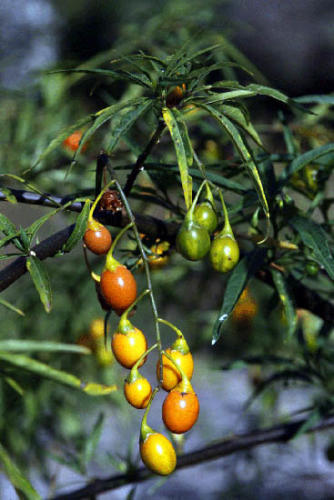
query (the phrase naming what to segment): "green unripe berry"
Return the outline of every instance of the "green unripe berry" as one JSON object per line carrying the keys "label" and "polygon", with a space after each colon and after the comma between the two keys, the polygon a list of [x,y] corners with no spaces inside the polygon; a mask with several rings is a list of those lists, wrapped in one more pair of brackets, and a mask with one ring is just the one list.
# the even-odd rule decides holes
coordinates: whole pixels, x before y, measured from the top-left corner
{"label": "green unripe berry", "polygon": [[210,202],[205,201],[196,206],[194,213],[194,218],[197,223],[204,228],[210,233],[214,232],[217,226],[218,222],[216,213],[212,206]]}
{"label": "green unripe berry", "polygon": [[212,243],[210,250],[210,261],[214,269],[219,272],[227,272],[234,268],[238,262],[239,258],[239,248],[237,243],[235,239],[230,236],[226,235],[220,235],[215,238]]}
{"label": "green unripe berry", "polygon": [[190,221],[186,223],[182,224],[177,236],[176,241],[176,247],[178,252],[184,257],[188,260],[194,261],[202,259],[208,252],[210,248],[210,237],[208,231],[195,222]]}

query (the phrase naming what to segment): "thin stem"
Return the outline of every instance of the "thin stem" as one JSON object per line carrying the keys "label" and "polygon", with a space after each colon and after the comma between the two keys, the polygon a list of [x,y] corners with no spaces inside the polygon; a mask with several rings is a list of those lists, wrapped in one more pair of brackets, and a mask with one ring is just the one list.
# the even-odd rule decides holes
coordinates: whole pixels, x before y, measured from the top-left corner
{"label": "thin stem", "polygon": [[145,149],[138,157],[136,163],[133,168],[127,179],[126,183],[124,187],[124,192],[125,196],[128,196],[138,175],[144,168],[144,163],[147,158],[150,154],[155,145],[157,144],[165,128],[165,124],[164,121],[159,121],[157,128],[148,144]]}
{"label": "thin stem", "polygon": [[161,353],[162,347],[160,331],[158,319],[159,318],[153,290],[150,272],[147,258],[136,224],[135,219],[130,206],[128,202],[127,198],[118,181],[116,179],[116,186],[120,194],[121,198],[130,220],[133,225],[133,229],[143,262],[147,283],[147,288],[149,289],[151,306],[155,324],[156,336],[158,346],[160,355],[160,380],[162,380],[162,355]]}
{"label": "thin stem", "polygon": [[168,321],[161,318],[158,318],[158,320],[159,322],[164,324],[168,326],[176,332],[179,338],[184,338],[184,336],[180,329],[179,329],[174,325]]}
{"label": "thin stem", "polygon": [[117,244],[120,239],[125,233],[127,231],[132,227],[133,227],[133,222],[131,222],[125,226],[116,236],[113,242],[111,247],[108,252],[108,255],[112,255],[115,248]]}
{"label": "thin stem", "polygon": [[112,309],[111,309],[106,312],[104,320],[104,344],[105,350],[107,347],[107,337],[108,323],[110,316],[112,312]]}
{"label": "thin stem", "polygon": [[159,344],[155,343],[141,355],[137,362],[135,363],[131,369],[132,370],[137,370],[141,363],[143,359],[145,359],[148,354],[154,350],[154,349],[158,347],[158,345]]}
{"label": "thin stem", "polygon": [[155,396],[159,390],[159,386],[157,386],[153,391],[150,398],[141,422],[141,428],[140,433],[141,439],[145,440],[147,433],[148,433],[153,430],[148,426],[147,421],[147,416],[149,412],[152,403]]}
{"label": "thin stem", "polygon": [[121,317],[121,321],[123,319],[127,319],[128,314],[149,292],[150,294],[150,290],[148,289],[147,289],[143,291],[136,299],[124,312]]}
{"label": "thin stem", "polygon": [[95,200],[90,210],[89,215],[89,220],[92,220],[93,218],[93,214],[95,210],[98,203],[103,195],[109,187],[115,183],[115,181],[114,179],[108,183],[98,195]]}
{"label": "thin stem", "polygon": [[108,155],[104,152],[101,152],[97,157],[97,162],[95,180],[95,198],[97,198],[99,193],[100,193],[102,185],[102,179],[105,168],[108,165],[109,159]]}
{"label": "thin stem", "polygon": [[223,233],[231,234],[234,238],[233,233],[229,220],[228,213],[223,196],[221,189],[219,189],[219,195],[223,209],[225,222],[224,223]]}
{"label": "thin stem", "polygon": [[162,354],[172,362],[176,369],[176,370],[180,372],[182,377],[182,381],[184,382],[191,387],[191,385],[189,379],[180,365],[178,365],[175,359],[171,356],[164,350],[163,349]]}

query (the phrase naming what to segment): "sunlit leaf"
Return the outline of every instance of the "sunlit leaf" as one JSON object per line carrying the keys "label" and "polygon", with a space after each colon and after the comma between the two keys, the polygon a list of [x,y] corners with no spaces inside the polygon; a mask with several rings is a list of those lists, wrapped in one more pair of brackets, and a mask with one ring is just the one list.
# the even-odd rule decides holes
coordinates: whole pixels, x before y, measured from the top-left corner
{"label": "sunlit leaf", "polygon": [[174,145],[179,167],[181,182],[185,200],[186,208],[189,209],[191,204],[192,198],[192,186],[190,181],[189,183],[188,160],[184,144],[182,135],[176,117],[171,109],[165,108],[163,110],[163,116],[166,124],[169,130]]}
{"label": "sunlit leaf", "polygon": [[259,146],[263,147],[262,142],[257,132],[251,122],[247,120],[244,114],[240,108],[233,106],[225,104],[223,108],[223,113],[230,119],[234,122],[252,138]]}
{"label": "sunlit leaf", "polygon": [[0,303],[1,305],[22,316],[26,315],[24,313],[21,309],[20,309],[16,307],[10,303],[6,300],[2,298],[0,298]]}

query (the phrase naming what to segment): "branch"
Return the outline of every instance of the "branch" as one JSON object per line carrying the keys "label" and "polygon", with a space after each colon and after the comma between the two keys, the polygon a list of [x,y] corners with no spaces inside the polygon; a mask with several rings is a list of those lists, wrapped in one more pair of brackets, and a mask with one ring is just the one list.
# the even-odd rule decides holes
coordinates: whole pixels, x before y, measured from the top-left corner
{"label": "branch", "polygon": [[128,196],[135,181],[139,173],[143,170],[143,166],[145,161],[151,152],[153,148],[158,142],[165,127],[164,121],[160,121],[155,132],[145,149],[138,157],[133,169],[129,175],[123,190],[125,195]]}
{"label": "branch", "polygon": [[[223,440],[213,445],[183,455],[178,458],[176,470],[198,464],[230,455],[238,451],[244,450],[256,447],[260,445],[278,442],[286,442],[290,439],[295,436],[299,429],[308,421],[308,417],[288,423],[261,430],[257,430],[250,433],[244,434]],[[57,495],[51,500],[72,500],[85,498],[108,491],[116,489],[122,486],[144,481],[150,478],[154,477],[146,468],[141,467],[131,471],[104,479],[96,479],[86,486],[65,494]],[[309,433],[321,431],[334,426],[334,415],[305,431]]]}

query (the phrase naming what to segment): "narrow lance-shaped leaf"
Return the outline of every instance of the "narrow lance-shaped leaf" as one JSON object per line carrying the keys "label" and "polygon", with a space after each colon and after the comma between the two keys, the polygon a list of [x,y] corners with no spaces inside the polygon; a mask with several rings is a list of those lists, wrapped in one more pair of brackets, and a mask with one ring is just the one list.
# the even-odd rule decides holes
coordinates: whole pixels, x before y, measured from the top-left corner
{"label": "narrow lance-shaped leaf", "polygon": [[16,226],[7,218],[4,214],[0,213],[0,231],[2,231],[5,235],[6,236],[10,236],[16,234],[17,232]]}
{"label": "narrow lance-shaped leaf", "polygon": [[187,210],[190,208],[192,199],[192,185],[188,171],[188,161],[184,144],[181,132],[178,123],[174,114],[172,110],[164,107],[163,112],[163,117],[168,128],[175,148],[178,163],[185,202]]}
{"label": "narrow lance-shaped leaf", "polygon": [[25,352],[29,351],[44,352],[63,352],[83,354],[89,354],[92,352],[86,347],[74,344],[68,344],[62,343],[41,341],[20,339],[11,339],[9,340],[0,340],[0,351],[13,352]]}
{"label": "narrow lance-shaped leaf", "polygon": [[49,366],[41,362],[20,354],[12,354],[0,351],[0,360],[18,368],[25,370],[40,376],[73,388],[79,390],[83,391],[90,395],[106,395],[116,390],[116,385],[106,385],[95,383],[87,383],[75,376],[64,371],[59,370]]}
{"label": "narrow lance-shaped leaf", "polygon": [[257,144],[263,148],[262,142],[257,132],[250,121],[247,120],[243,112],[237,107],[229,105],[224,105],[223,112],[227,117],[233,121],[249,135]]}
{"label": "narrow lance-shaped leaf", "polygon": [[0,460],[3,470],[18,494],[22,494],[28,500],[39,500],[42,498],[40,496],[28,480],[22,473],[16,465],[11,459],[6,449],[0,443]]}
{"label": "narrow lance-shaped leaf", "polygon": [[6,300],[1,298],[0,299],[0,303],[1,305],[22,316],[24,316],[25,315],[23,311],[13,305]]}
{"label": "narrow lance-shaped leaf", "polygon": [[294,216],[289,222],[292,226],[300,235],[304,244],[312,250],[313,250],[315,258],[318,262],[321,265],[325,268],[330,278],[334,280],[334,261],[333,256],[330,250],[326,234],[320,225],[305,217],[299,216]]}
{"label": "narrow lance-shaped leaf", "polygon": [[48,274],[44,265],[38,258],[33,256],[27,257],[26,265],[29,272],[31,276],[33,282],[40,296],[41,301],[43,304],[46,312],[48,313],[51,311],[52,303],[52,296],[51,287]]}
{"label": "narrow lance-shaped leaf", "polygon": [[320,158],[321,157],[334,152],[334,143],[330,143],[316,148],[315,148],[299,156],[294,160],[290,164],[281,174],[281,184],[285,184],[290,177],[295,173],[310,163]]}
{"label": "narrow lance-shaped leaf", "polygon": [[223,327],[229,317],[249,279],[259,270],[262,265],[266,255],[266,249],[262,248],[257,248],[242,259],[232,271],[225,290],[223,302],[221,310],[213,328],[212,344],[216,343],[221,335]]}
{"label": "narrow lance-shaped leaf", "polygon": [[285,316],[287,324],[287,337],[290,338],[292,337],[296,330],[297,324],[297,318],[295,308],[284,275],[280,271],[275,269],[271,269],[272,278],[281,302]]}
{"label": "narrow lance-shaped leaf", "polygon": [[100,439],[103,427],[104,421],[104,415],[100,414],[97,419],[93,428],[85,443],[82,456],[82,460],[85,465],[89,463],[92,459],[95,451]]}
{"label": "narrow lance-shaped leaf", "polygon": [[222,113],[211,106],[207,105],[200,105],[219,122],[231,139],[245,163],[247,169],[253,181],[267,219],[269,219],[269,207],[258,170],[246,145],[236,126]]}
{"label": "narrow lance-shaped leaf", "polygon": [[111,141],[108,147],[108,153],[111,153],[116,146],[120,138],[125,135],[136,121],[143,113],[147,111],[152,104],[152,100],[150,99],[143,98],[139,100],[131,106],[127,106],[114,117],[111,124]]}
{"label": "narrow lance-shaped leaf", "polygon": [[80,213],[77,218],[75,226],[70,236],[66,242],[63,246],[62,251],[65,252],[70,252],[75,246],[83,237],[86,230],[89,215],[90,207],[90,200],[86,200],[81,212]]}

